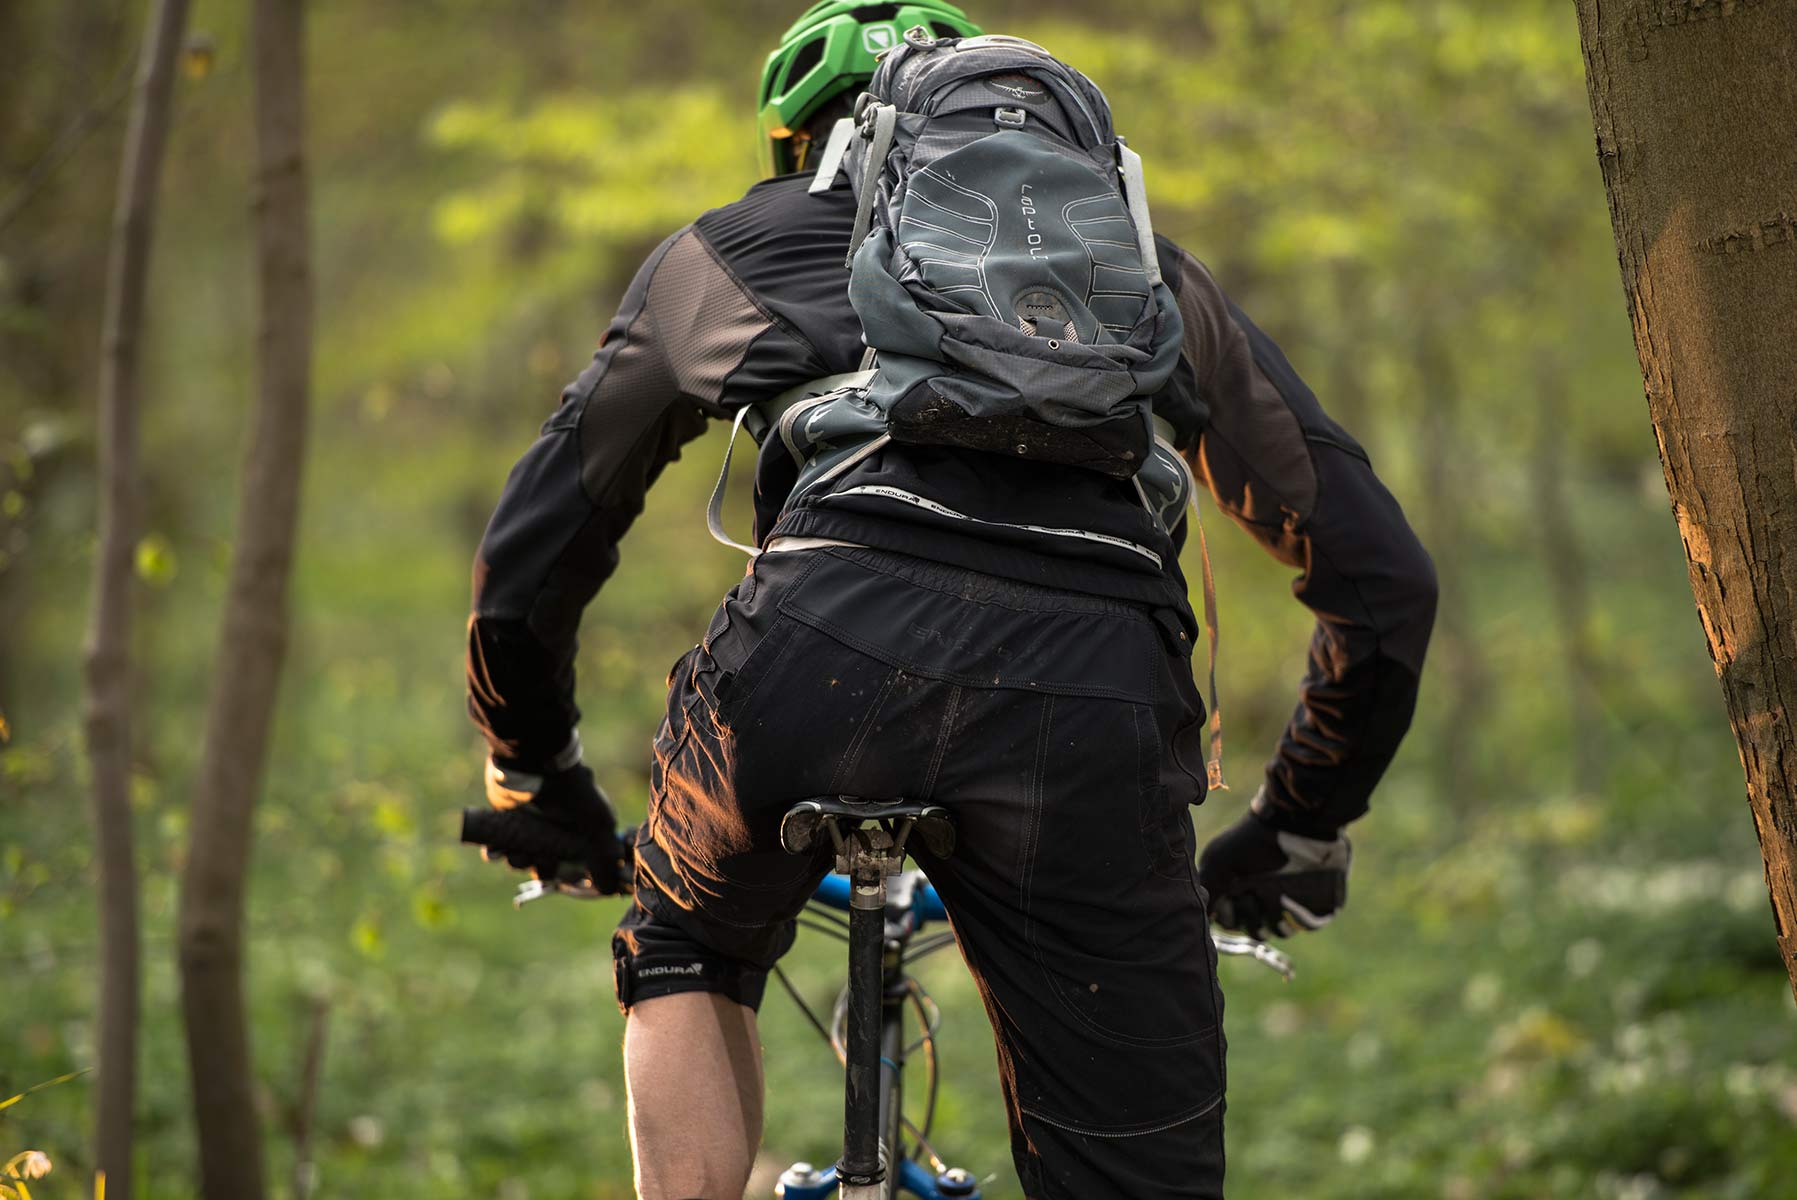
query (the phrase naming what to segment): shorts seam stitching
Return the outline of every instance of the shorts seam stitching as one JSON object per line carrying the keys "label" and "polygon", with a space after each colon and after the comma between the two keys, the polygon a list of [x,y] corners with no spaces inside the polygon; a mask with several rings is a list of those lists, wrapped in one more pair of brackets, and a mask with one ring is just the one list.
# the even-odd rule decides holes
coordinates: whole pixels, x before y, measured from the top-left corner
{"label": "shorts seam stitching", "polygon": [[1120,1139],[1147,1135],[1164,1131],[1204,1117],[1219,1107],[1224,1099],[1220,1093],[1197,1109],[1148,1127],[1133,1127],[1117,1130],[1083,1125],[1050,1117],[1037,1110],[1019,1105],[1020,1113],[1053,1126],[1086,1136]]}
{"label": "shorts seam stitching", "polygon": [[954,684],[946,701],[936,745],[917,799],[926,801],[932,798],[941,767],[946,755],[947,746],[952,737],[953,723],[958,711],[962,688],[961,684]]}
{"label": "shorts seam stitching", "polygon": [[833,774],[829,790],[842,795],[849,780],[858,768],[879,717],[898,680],[905,673],[902,669],[888,664],[890,668],[882,682],[881,686],[859,728],[840,758]]}

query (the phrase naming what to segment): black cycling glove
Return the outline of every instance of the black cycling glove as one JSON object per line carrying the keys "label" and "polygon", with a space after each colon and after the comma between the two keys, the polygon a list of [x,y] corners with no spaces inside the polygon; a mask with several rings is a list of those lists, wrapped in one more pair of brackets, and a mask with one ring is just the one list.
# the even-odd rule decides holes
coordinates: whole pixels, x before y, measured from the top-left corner
{"label": "black cycling glove", "polygon": [[487,857],[504,859],[509,865],[546,879],[554,877],[563,862],[577,863],[586,867],[596,890],[603,894],[620,894],[621,854],[616,813],[589,769],[576,758],[573,765],[551,769],[547,774],[537,775],[505,768],[489,759],[486,772],[486,790],[490,806],[507,814],[512,819],[487,825],[494,830],[490,840],[482,839]]}
{"label": "black cycling glove", "polygon": [[1207,844],[1199,859],[1199,883],[1208,891],[1211,914],[1218,924],[1256,937],[1281,936],[1324,927],[1347,900],[1347,878],[1352,856],[1350,841],[1340,834],[1328,841],[1276,830],[1252,809]]}

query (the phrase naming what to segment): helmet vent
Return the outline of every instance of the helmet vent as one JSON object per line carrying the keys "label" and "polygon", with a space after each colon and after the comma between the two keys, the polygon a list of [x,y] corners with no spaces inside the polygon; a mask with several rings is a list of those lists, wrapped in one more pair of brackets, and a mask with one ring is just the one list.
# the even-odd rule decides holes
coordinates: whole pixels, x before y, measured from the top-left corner
{"label": "helmet vent", "polygon": [[822,61],[827,41],[827,36],[820,36],[800,47],[791,60],[781,82],[779,90],[783,93],[787,91]]}

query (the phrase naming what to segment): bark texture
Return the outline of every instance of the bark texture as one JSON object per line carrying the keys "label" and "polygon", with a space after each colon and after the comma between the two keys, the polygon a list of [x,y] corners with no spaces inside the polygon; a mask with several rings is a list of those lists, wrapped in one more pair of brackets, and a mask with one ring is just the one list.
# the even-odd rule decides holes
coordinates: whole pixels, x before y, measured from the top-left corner
{"label": "bark texture", "polygon": [[1648,402],[1697,606],[1739,747],[1785,965],[1797,990],[1797,744],[1793,737],[1792,707],[1797,701],[1797,1],[1782,0],[1576,0],[1599,154]]}
{"label": "bark texture", "polygon": [[98,409],[99,532],[85,660],[87,750],[91,765],[99,895],[100,953],[94,1158],[115,1200],[132,1196],[131,1158],[140,980],[137,878],[131,817],[130,608],[139,483],[138,416],[141,388],[139,352],[159,184],[170,122],[175,62],[186,18],[187,0],[161,0],[154,10],[142,42],[115,209],[103,320]]}
{"label": "bark texture", "polygon": [[312,298],[304,143],[303,0],[255,0],[253,15],[257,162],[255,186],[258,294],[258,391],[241,485],[239,518],[191,823],[192,834],[181,896],[179,942],[182,998],[199,1141],[202,1190],[207,1200],[257,1200],[265,1193],[262,1150],[244,1002],[243,911],[251,848],[253,807],[261,782],[287,636],[287,591],[297,523],[310,379]]}

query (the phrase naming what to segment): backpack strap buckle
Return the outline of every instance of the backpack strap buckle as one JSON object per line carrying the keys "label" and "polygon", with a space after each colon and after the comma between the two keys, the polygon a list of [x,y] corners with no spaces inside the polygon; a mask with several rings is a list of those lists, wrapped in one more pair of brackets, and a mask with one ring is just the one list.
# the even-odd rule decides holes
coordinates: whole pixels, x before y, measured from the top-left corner
{"label": "backpack strap buckle", "polygon": [[1026,115],[1025,110],[1019,107],[1001,107],[994,110],[994,117],[995,123],[1001,126],[1016,128],[1021,128],[1025,125]]}
{"label": "backpack strap buckle", "polygon": [[903,39],[906,44],[918,50],[930,50],[935,48],[940,44],[940,40],[933,36],[925,25],[919,24],[908,28],[903,35]]}

